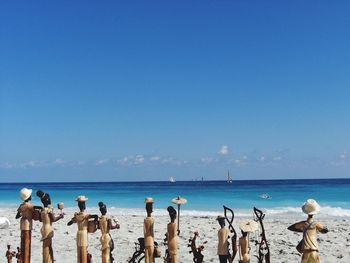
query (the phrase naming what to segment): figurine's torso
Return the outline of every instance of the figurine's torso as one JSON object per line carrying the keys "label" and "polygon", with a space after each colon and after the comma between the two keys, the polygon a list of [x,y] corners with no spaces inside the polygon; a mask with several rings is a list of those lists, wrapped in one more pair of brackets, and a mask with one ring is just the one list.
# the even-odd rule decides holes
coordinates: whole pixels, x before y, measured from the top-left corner
{"label": "figurine's torso", "polygon": [[228,238],[230,234],[230,231],[225,226],[218,231],[218,245],[217,254],[220,255],[227,255],[228,253]]}
{"label": "figurine's torso", "polygon": [[177,225],[174,221],[174,223],[169,223],[167,226],[167,236],[168,250],[170,254],[177,254]]}
{"label": "figurine's torso", "polygon": [[144,220],[144,238],[145,246],[154,246],[154,219],[151,217],[146,217]]}
{"label": "figurine's torso", "polygon": [[87,232],[88,224],[89,214],[88,214],[84,212],[80,212],[75,214],[73,219],[77,224],[78,228],[77,237],[77,245],[80,246],[87,246],[87,236],[88,230]]}
{"label": "figurine's torso", "polygon": [[108,248],[110,247],[111,236],[110,238],[109,231],[108,222],[108,218],[106,215],[102,215],[99,220],[99,227],[101,231],[101,235],[102,234],[100,239],[101,245],[101,250],[105,250],[103,249]]}
{"label": "figurine's torso", "polygon": [[20,225],[20,229],[23,230],[32,230],[32,224],[34,208],[33,205],[28,202],[23,202],[18,209],[18,213],[19,211],[21,215]]}
{"label": "figurine's torso", "polygon": [[53,236],[53,232],[52,223],[50,217],[50,213],[52,213],[52,208],[44,207],[41,212],[40,214],[41,220],[43,224],[41,229],[42,239],[40,240],[44,240],[45,239]]}

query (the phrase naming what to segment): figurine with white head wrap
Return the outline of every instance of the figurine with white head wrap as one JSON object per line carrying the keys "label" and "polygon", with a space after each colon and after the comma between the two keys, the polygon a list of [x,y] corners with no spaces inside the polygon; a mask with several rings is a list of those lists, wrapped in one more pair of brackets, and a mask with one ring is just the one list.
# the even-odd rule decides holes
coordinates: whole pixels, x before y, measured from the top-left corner
{"label": "figurine with white head wrap", "polygon": [[318,232],[323,233],[327,233],[328,229],[318,222],[314,220],[313,216],[320,212],[320,207],[318,203],[313,199],[308,199],[301,208],[303,212],[308,215],[308,218],[304,221],[299,222],[292,225],[287,228],[290,230],[296,232],[303,232],[303,238],[297,246],[297,250],[302,254],[301,263],[320,263],[319,249],[316,236]]}

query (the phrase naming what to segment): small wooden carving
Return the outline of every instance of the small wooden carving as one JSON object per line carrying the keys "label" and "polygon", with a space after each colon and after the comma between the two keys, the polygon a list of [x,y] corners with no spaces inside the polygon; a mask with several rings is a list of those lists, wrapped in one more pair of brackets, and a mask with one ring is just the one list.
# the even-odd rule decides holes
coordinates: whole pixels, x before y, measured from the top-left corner
{"label": "small wooden carving", "polygon": [[317,232],[323,233],[327,233],[329,231],[327,227],[323,226],[320,222],[314,221],[313,216],[320,212],[320,207],[318,203],[312,199],[308,199],[301,208],[303,212],[308,215],[307,220],[296,223],[288,227],[287,229],[295,232],[299,232],[303,233],[303,237],[297,247],[298,252],[302,253],[301,263],[321,262],[319,254],[319,250],[317,242]]}
{"label": "small wooden carving", "polygon": [[195,232],[193,238],[189,240],[188,248],[189,247],[191,248],[191,252],[190,250],[189,253],[193,253],[193,262],[198,263],[202,263],[204,258],[202,251],[204,250],[204,246],[202,245],[198,247],[197,248],[196,241],[197,237],[199,237],[199,233],[197,232]]}
{"label": "small wooden carving", "polygon": [[145,263],[153,263],[154,261],[154,219],[152,218],[153,206],[153,199],[151,198],[146,198],[145,201],[146,206],[147,216],[144,220],[144,235],[145,259]]}
{"label": "small wooden carving", "polygon": [[41,200],[43,207],[40,212],[40,220],[42,223],[41,234],[42,236],[41,241],[43,242],[42,247],[42,263],[52,263],[55,261],[54,258],[52,244],[52,239],[54,235],[53,226],[52,228],[52,223],[56,222],[64,217],[63,213],[56,217],[53,212],[51,205],[51,199],[49,194],[39,190],[36,194]]}
{"label": "small wooden carving", "polygon": [[119,224],[113,224],[111,219],[107,216],[107,209],[106,205],[102,202],[99,202],[98,205],[101,213],[101,217],[99,219],[98,225],[101,232],[100,242],[101,242],[102,263],[111,263],[115,260],[114,259],[112,255],[112,251],[114,250],[114,243],[112,238],[110,234],[110,230],[117,229],[121,228]]}
{"label": "small wooden carving", "polygon": [[242,235],[239,239],[240,254],[240,258],[239,262],[242,263],[249,263],[250,261],[250,254],[249,235],[247,234],[254,232],[258,229],[258,223],[253,220],[246,220],[240,223],[240,227]]}
{"label": "small wooden carving", "polygon": [[7,245],[7,248],[6,255],[5,255],[7,259],[7,263],[12,263],[12,258],[16,256],[16,252],[11,250],[11,246],[9,245]]}
{"label": "small wooden carving", "polygon": [[145,245],[144,238],[138,238],[138,242],[136,243],[135,244],[135,251],[132,256],[132,257],[129,258],[127,262],[130,263],[138,263],[142,261],[145,257]]}
{"label": "small wooden carving", "polygon": [[21,254],[20,247],[17,247],[17,251],[16,256],[17,263],[22,263],[21,256]]}
{"label": "small wooden carving", "polygon": [[78,206],[80,210],[80,212],[76,213],[75,214],[73,218],[69,221],[67,225],[69,226],[73,224],[73,223],[77,223],[78,227],[76,242],[77,244],[77,263],[88,263],[89,258],[87,249],[88,247],[88,225],[89,219],[93,218],[97,223],[98,219],[98,215],[92,215],[85,213],[86,208],[86,204],[84,203],[89,199],[84,196],[78,196],[76,200],[78,202]]}

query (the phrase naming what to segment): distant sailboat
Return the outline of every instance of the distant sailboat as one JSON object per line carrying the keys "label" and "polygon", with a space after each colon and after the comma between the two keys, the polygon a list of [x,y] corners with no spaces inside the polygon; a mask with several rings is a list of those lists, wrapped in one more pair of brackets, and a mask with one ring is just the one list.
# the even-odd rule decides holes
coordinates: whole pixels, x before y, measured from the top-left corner
{"label": "distant sailboat", "polygon": [[228,169],[227,179],[227,183],[232,183],[232,177],[231,179],[229,171]]}
{"label": "distant sailboat", "polygon": [[175,183],[176,181],[174,177],[169,177],[169,182],[171,183]]}

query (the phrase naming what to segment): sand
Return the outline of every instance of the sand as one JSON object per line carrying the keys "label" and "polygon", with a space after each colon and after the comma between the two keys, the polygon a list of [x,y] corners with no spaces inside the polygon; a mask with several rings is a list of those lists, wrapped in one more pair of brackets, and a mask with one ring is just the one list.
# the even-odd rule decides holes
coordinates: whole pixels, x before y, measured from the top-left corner
{"label": "sand", "polygon": [[[181,233],[178,239],[179,247],[178,258],[180,263],[188,263],[193,262],[192,257],[187,246],[189,238],[193,236],[194,231],[201,233],[197,244],[200,245],[206,242],[204,252],[204,262],[218,262],[218,257],[216,256],[217,234],[219,227],[214,217],[210,216],[183,216],[181,219]],[[288,231],[287,227],[296,221],[293,219],[271,219],[267,214],[265,222],[266,233],[270,245],[271,255],[271,262],[282,263],[300,262],[300,256],[296,250],[295,247],[301,238],[301,234]],[[319,234],[318,238],[321,258],[323,263],[342,262],[350,262],[350,219],[329,219],[320,220],[331,230],[326,234]],[[110,231],[115,243],[115,248],[114,252],[115,262],[127,262],[127,259],[133,254],[138,237],[143,236],[143,216],[130,216],[117,216],[121,229]],[[55,234],[53,242],[53,247],[57,263],[71,263],[76,262],[75,235],[77,229],[76,225],[68,226],[66,225],[73,214],[67,214],[63,220],[54,223]],[[11,244],[14,250],[20,243],[19,220],[14,219],[16,213],[15,209],[3,209],[2,215],[10,219],[12,225],[7,229],[0,229],[0,255],[4,255],[6,251],[6,245]],[[32,262],[37,263],[41,262],[41,249],[40,234],[41,222],[34,222],[34,228],[32,234]],[[155,219],[155,239],[160,245],[163,255],[165,250],[163,240],[169,218],[165,216],[157,216]],[[93,263],[101,262],[100,255],[100,234],[98,230],[97,232],[89,235],[89,251],[93,256]],[[252,263],[258,261],[253,257],[256,253],[256,248],[252,240],[251,247]],[[236,231],[239,222],[243,218],[235,218],[235,225]],[[0,262],[5,262],[5,258],[1,256]],[[164,262],[159,257],[155,262]],[[238,262],[237,257],[235,262]]]}

